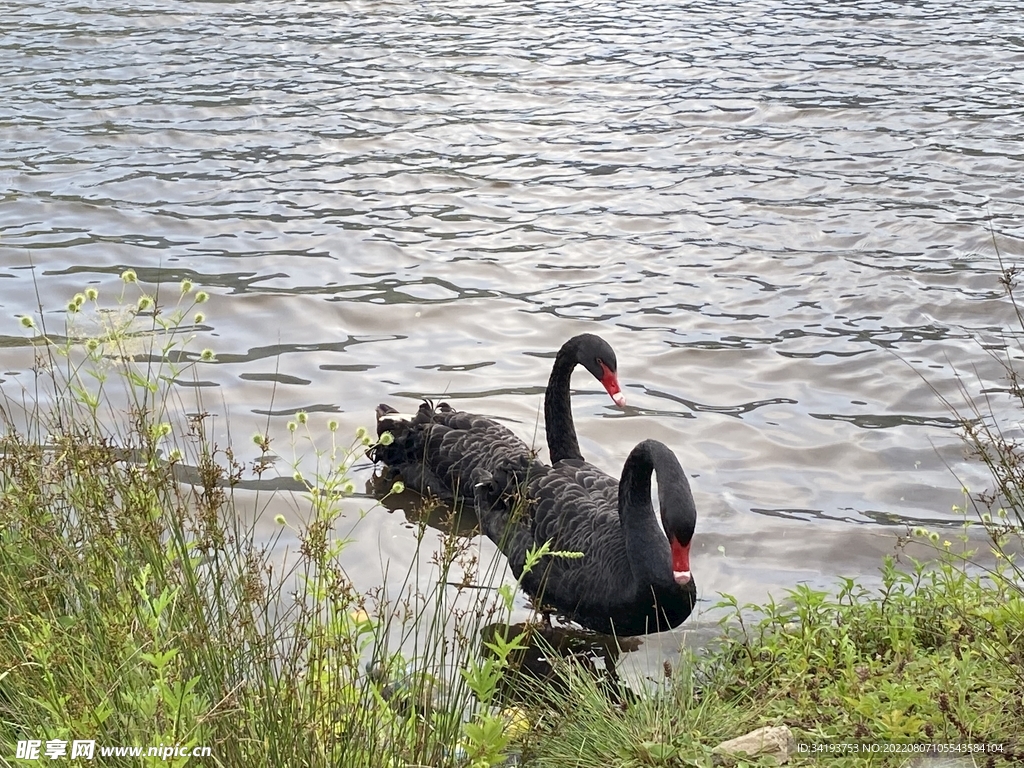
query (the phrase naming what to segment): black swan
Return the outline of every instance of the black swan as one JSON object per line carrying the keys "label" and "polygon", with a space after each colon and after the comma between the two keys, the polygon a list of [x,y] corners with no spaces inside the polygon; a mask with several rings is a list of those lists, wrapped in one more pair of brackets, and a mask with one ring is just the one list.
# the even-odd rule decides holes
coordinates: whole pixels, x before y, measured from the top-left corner
{"label": "black swan", "polygon": [[[422,494],[435,496],[445,501],[475,502],[471,480],[480,472],[492,473],[532,455],[531,449],[509,429],[489,418],[453,409],[444,402],[436,408],[425,402],[412,419],[402,416],[391,406],[382,403],[376,410],[378,435],[388,430],[396,439],[390,446],[376,446],[369,454],[372,460],[387,465],[386,479],[401,477],[406,486]],[[618,406],[625,406],[625,398],[620,391],[615,353],[605,340],[593,334],[581,334],[566,341],[556,355],[545,394],[545,427],[552,464],[567,459],[582,460],[571,412],[570,393],[571,373],[580,364],[599,381]]]}
{"label": "black swan", "polygon": [[[500,547],[526,592],[592,630],[626,636],[662,631],[678,626],[691,614],[697,594],[690,570],[689,554],[696,521],[696,510],[686,476],[672,451],[656,440],[645,440],[635,447],[626,460],[619,483],[583,461],[567,460],[550,467],[534,460],[505,468],[475,485],[477,510],[484,532]],[[522,571],[528,550],[550,540],[552,551],[583,552],[583,558],[546,557],[525,576]],[[651,471],[657,476],[661,526],[653,508],[651,494]],[[607,490],[617,484],[617,495],[611,497]]]}

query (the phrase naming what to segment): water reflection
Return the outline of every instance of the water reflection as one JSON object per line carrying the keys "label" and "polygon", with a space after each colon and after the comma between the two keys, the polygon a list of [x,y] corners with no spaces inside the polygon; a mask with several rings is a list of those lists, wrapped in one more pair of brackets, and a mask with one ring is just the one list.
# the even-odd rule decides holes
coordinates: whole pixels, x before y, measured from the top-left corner
{"label": "water reflection", "polygon": [[409,523],[414,526],[425,525],[447,534],[468,537],[480,535],[480,527],[474,510],[461,507],[453,508],[437,500],[425,499],[412,490],[405,490],[400,493],[390,493],[392,482],[374,472],[366,482],[366,493],[369,497],[377,499],[382,506],[393,513],[401,512]]}
{"label": "water reflection", "polygon": [[503,704],[535,703],[538,696],[551,698],[553,702],[564,701],[576,675],[587,675],[593,679],[614,704],[624,704],[633,694],[629,687],[623,684],[616,668],[622,652],[638,651],[643,641],[639,638],[618,638],[589,631],[555,626],[542,622],[525,622],[512,625],[501,623],[484,626],[480,632],[482,655],[494,656],[489,646],[500,640],[504,645],[516,642],[523,650],[512,651],[507,658],[509,665],[498,690],[498,701]]}

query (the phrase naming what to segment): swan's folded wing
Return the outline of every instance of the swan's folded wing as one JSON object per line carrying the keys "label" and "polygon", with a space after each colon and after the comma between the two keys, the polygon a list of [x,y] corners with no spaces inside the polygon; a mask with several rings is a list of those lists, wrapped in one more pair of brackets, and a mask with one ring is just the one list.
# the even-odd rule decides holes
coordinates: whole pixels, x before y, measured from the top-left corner
{"label": "swan's folded wing", "polygon": [[583,460],[563,460],[555,465],[554,469],[568,479],[585,489],[591,496],[600,509],[605,509],[611,512],[617,511],[618,501],[618,479],[609,475],[596,467]]}
{"label": "swan's folded wing", "polygon": [[610,516],[617,525],[617,501],[610,503],[599,483],[595,492],[596,469],[582,462],[562,462],[531,480],[529,486],[532,513],[531,518],[533,536],[538,544],[551,540],[553,550],[588,553],[591,549],[595,530],[607,524]]}
{"label": "swan's folded wing", "polygon": [[516,537],[522,552],[508,552],[511,562],[524,560],[526,546],[538,547],[549,541],[551,552],[583,555],[579,557],[556,556],[543,558],[532,571],[523,577],[523,586],[530,594],[570,614],[575,614],[577,606],[606,603],[618,585],[628,582],[631,577],[622,535],[616,536],[619,526],[617,500],[610,504],[604,491],[596,492],[588,481],[596,481],[599,489],[606,487],[592,474],[598,470],[581,462],[574,464],[560,462],[553,468],[548,468],[530,480],[528,492],[530,503],[530,542],[523,544],[524,537]]}
{"label": "swan's folded wing", "polygon": [[401,417],[386,405],[378,407],[378,432],[389,430],[395,439],[392,444],[375,448],[371,458],[387,465],[401,476],[410,487],[422,493],[429,493],[445,500],[473,500],[473,484],[481,477],[493,472],[510,461],[530,455],[528,447],[506,427],[487,417],[454,410],[443,403],[436,407],[425,401],[413,417]]}
{"label": "swan's folded wing", "polygon": [[[447,481],[453,490],[460,484],[464,486],[478,482],[483,474],[494,474],[511,462],[524,460],[530,453],[528,447],[506,427],[488,418],[461,412],[452,412],[448,414],[440,414],[427,439],[426,454],[434,465],[436,472]],[[473,494],[472,487],[463,487],[455,494],[464,498],[471,498]]]}

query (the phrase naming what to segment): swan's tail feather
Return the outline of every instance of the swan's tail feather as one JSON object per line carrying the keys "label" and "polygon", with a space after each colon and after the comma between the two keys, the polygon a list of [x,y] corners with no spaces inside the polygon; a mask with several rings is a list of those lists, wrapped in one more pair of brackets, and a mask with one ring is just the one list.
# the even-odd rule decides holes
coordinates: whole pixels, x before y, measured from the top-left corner
{"label": "swan's tail feather", "polygon": [[376,432],[379,439],[387,433],[392,437],[387,443],[380,441],[367,451],[367,456],[374,462],[382,463],[392,467],[398,464],[406,450],[414,418],[400,413],[395,408],[383,403],[375,408],[376,418]]}
{"label": "swan's tail feather", "polygon": [[445,412],[446,407],[443,403],[437,410],[430,401],[424,401],[415,414],[404,414],[387,404],[381,404],[376,407],[377,430],[378,439],[388,433],[391,439],[382,439],[367,451],[367,455],[373,462],[384,465],[383,474],[390,479],[402,478],[407,487],[424,495],[435,496],[446,501],[452,500],[452,493],[441,478],[437,477],[435,463],[428,458],[431,433],[434,429],[445,430],[444,426],[437,424],[435,417],[438,412]]}
{"label": "swan's tail feather", "polygon": [[401,413],[396,409],[383,403],[378,405],[375,411],[378,437],[386,431],[390,432],[394,435],[396,430],[404,431],[408,429],[415,421],[419,414],[410,415]]}

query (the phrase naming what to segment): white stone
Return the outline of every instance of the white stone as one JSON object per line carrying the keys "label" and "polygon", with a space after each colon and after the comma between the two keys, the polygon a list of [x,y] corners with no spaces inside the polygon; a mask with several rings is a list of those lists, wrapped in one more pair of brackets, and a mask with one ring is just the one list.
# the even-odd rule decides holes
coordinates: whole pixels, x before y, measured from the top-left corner
{"label": "white stone", "polygon": [[750,757],[767,756],[773,757],[781,764],[788,762],[791,753],[794,749],[795,742],[791,730],[785,726],[767,726],[755,730],[745,735],[721,743],[713,749],[714,753],[727,757],[741,757],[745,755]]}

